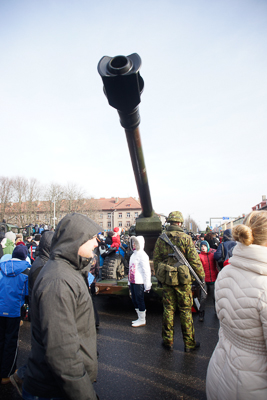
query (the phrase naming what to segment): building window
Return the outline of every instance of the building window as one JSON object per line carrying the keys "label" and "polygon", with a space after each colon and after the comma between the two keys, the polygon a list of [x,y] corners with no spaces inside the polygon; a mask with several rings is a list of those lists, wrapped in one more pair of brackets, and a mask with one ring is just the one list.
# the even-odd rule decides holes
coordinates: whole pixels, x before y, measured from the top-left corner
{"label": "building window", "polygon": [[103,226],[103,222],[99,222],[99,224],[102,228]]}
{"label": "building window", "polygon": [[122,213],[119,213],[118,216],[118,218],[122,218]]}
{"label": "building window", "polygon": [[108,219],[111,219],[111,213],[108,213],[107,215]]}
{"label": "building window", "polygon": [[138,218],[138,212],[135,212],[135,218]]}
{"label": "building window", "polygon": [[126,224],[127,227],[130,227],[130,221],[127,221]]}
{"label": "building window", "polygon": [[36,220],[39,220],[39,215],[36,215]]}
{"label": "building window", "polygon": [[127,218],[130,218],[130,212],[127,212]]}
{"label": "building window", "polygon": [[111,228],[111,222],[108,222],[108,228]]}
{"label": "building window", "polygon": [[103,213],[100,213],[99,216],[100,219],[104,218],[103,217]]}
{"label": "building window", "polygon": [[119,225],[119,227],[122,227],[122,222],[120,220]]}

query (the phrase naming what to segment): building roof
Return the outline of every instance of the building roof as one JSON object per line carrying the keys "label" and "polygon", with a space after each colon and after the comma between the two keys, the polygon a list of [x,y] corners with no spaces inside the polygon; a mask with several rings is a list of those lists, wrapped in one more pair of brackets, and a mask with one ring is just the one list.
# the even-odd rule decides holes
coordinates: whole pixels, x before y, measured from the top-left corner
{"label": "building roof", "polygon": [[136,199],[132,197],[125,198],[121,198],[115,197],[117,198],[111,197],[113,198],[101,198],[97,200],[98,202],[98,208],[104,211],[110,210],[123,211],[123,210],[142,209],[139,201]]}
{"label": "building roof", "polygon": [[[113,198],[88,199],[74,200],[71,202],[74,207],[77,212],[81,212],[91,210],[99,210],[105,211],[114,210],[119,211],[136,209],[141,210],[141,206],[138,200],[132,197],[125,198],[111,197]],[[34,201],[31,206],[32,211],[39,213],[49,212],[50,208],[53,207],[53,202],[47,201]],[[22,202],[20,207],[19,203],[9,203],[6,208],[6,214],[10,214],[15,213],[20,209],[22,213],[25,213],[29,207],[29,202]],[[60,201],[60,207],[56,204],[57,209],[60,208],[60,212],[69,212],[69,201],[65,199]]]}

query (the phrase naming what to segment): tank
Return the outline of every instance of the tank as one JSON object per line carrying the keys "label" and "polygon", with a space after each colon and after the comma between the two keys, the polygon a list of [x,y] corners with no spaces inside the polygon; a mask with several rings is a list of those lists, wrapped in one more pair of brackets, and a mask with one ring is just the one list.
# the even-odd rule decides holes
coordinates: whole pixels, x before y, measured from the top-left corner
{"label": "tank", "polygon": [[110,57],[106,56],[102,57],[98,64],[98,71],[102,79],[104,87],[104,92],[110,105],[118,111],[120,122],[125,131],[127,141],[141,206],[143,211],[136,220],[135,235],[143,235],[145,238],[145,250],[151,259],[153,254],[153,250],[157,239],[162,230],[162,226],[160,218],[156,215],[153,209],[152,204],[148,180],[148,176],[143,152],[139,127],[140,123],[139,105],[141,101],[141,97],[144,87],[144,79],[140,76],[141,60],[139,55],[135,53],[128,56],[120,56]]}

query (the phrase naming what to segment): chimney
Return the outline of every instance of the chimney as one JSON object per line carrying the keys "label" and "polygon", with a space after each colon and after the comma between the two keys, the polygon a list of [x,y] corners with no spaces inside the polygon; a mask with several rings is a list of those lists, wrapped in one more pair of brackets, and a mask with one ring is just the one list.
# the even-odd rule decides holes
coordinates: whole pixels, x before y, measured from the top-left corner
{"label": "chimney", "polygon": [[262,195],[262,201],[266,201],[266,195]]}
{"label": "chimney", "polygon": [[115,204],[118,203],[118,197],[116,197],[115,200]]}

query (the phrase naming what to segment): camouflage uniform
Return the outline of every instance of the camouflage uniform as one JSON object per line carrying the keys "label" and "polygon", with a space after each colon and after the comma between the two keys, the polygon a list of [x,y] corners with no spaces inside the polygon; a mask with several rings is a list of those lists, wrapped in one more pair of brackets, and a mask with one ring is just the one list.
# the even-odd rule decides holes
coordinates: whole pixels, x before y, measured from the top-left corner
{"label": "camouflage uniform", "polygon": [[[181,326],[183,337],[185,348],[194,348],[196,343],[194,336],[194,328],[191,308],[193,304],[193,300],[191,288],[191,284],[184,285],[170,286],[163,283],[163,305],[164,309],[163,314],[162,337],[165,344],[171,346],[173,343],[173,336],[174,318],[176,307],[179,306]],[[169,225],[166,232],[172,243],[178,247],[184,255],[201,280],[204,280],[205,276],[202,264],[192,241],[191,237],[184,233],[182,227],[175,225]],[[173,257],[168,257],[168,254],[172,254],[173,252],[170,246],[160,238],[157,239],[154,251],[154,267],[156,272],[159,262],[163,262],[173,266],[178,261]],[[177,212],[174,212],[169,215],[168,221],[172,221],[183,222],[181,213]],[[177,220],[171,218],[171,216],[177,217]]]}

